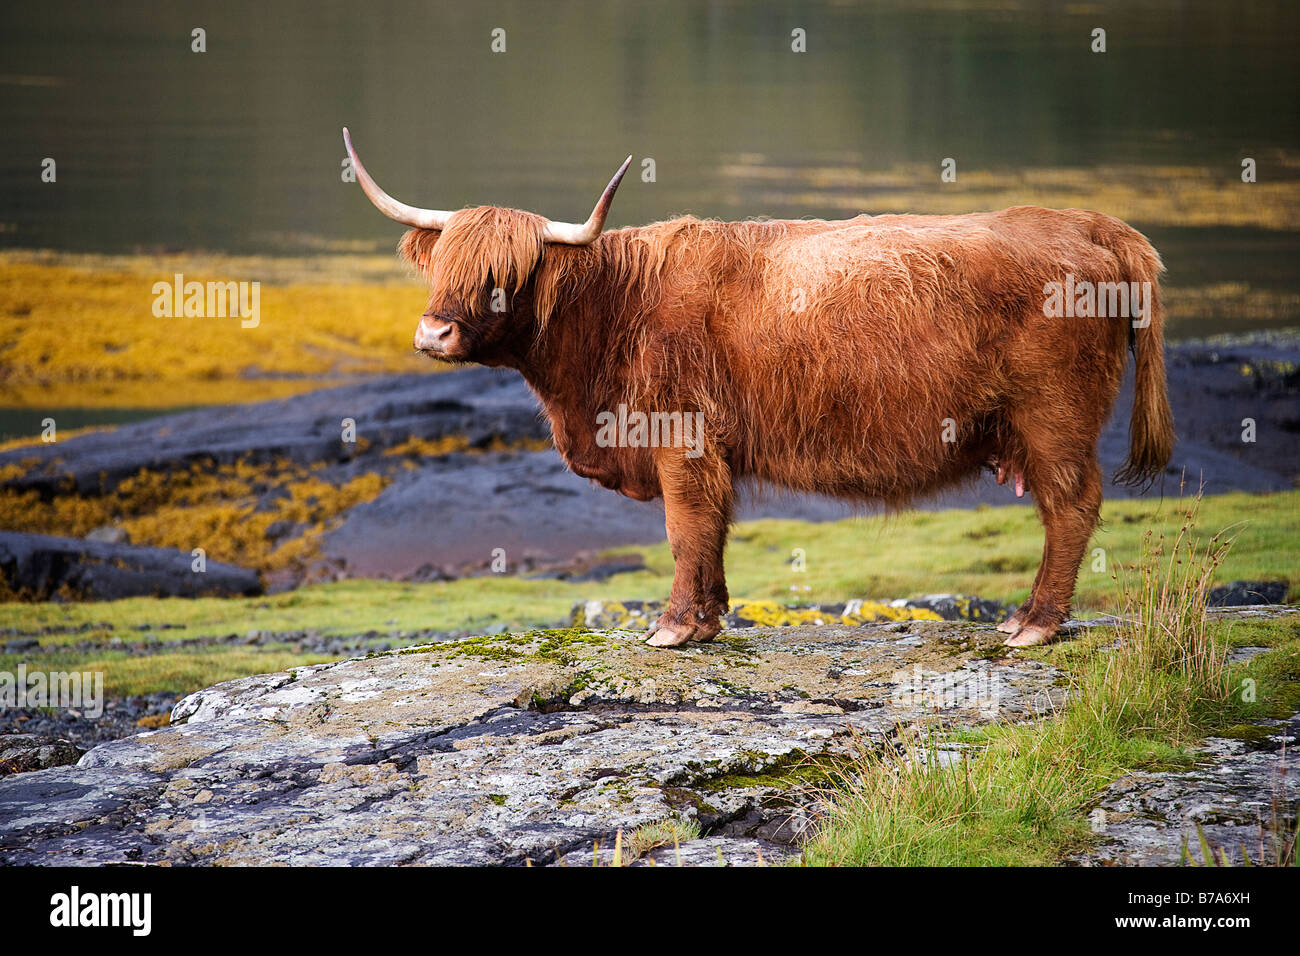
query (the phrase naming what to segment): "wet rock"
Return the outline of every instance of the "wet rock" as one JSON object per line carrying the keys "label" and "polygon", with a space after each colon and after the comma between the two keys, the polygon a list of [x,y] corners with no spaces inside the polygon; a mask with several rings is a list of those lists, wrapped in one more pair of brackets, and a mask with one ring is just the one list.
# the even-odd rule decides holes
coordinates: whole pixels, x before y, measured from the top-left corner
{"label": "wet rock", "polygon": [[951,725],[1022,719],[1060,703],[1057,671],[1036,661],[985,657],[1000,641],[996,631],[917,620],[905,640],[874,625],[768,628],[724,632],[714,643],[670,653],[649,648],[627,632],[566,630],[474,638],[227,682],[178,701],[169,726],[95,747],[76,764],[0,780],[0,864],[72,862],[376,864],[542,864],[589,855],[595,843],[612,848],[615,832],[668,821],[701,826],[703,837],[734,842],[688,846],[689,859],[742,863],[763,845],[794,837],[800,788],[822,768],[868,745],[885,745],[898,725],[933,716]]}
{"label": "wet rock", "polygon": [[399,474],[379,496],[350,510],[338,528],[323,536],[321,546],[326,555],[343,563],[351,574],[437,579],[437,572],[456,574],[464,566],[479,567],[491,560],[495,548],[502,549],[513,572],[526,552],[541,552],[551,559],[567,558],[581,551],[664,539],[662,505],[632,502],[571,473],[555,451],[452,456],[422,460],[420,469]]}
{"label": "wet rock", "polygon": [[1274,605],[1287,603],[1288,585],[1285,581],[1258,582],[1254,581],[1234,581],[1228,585],[1212,588],[1208,596],[1208,604],[1213,607],[1233,607],[1270,604]]}
{"label": "wet rock", "polygon": [[44,601],[59,598],[78,600],[110,600],[128,597],[147,596],[256,595],[263,591],[257,572],[218,561],[208,561],[204,573],[192,571],[192,556],[178,550],[13,532],[0,532],[0,574],[10,589],[30,600]]}
{"label": "wet rock", "polygon": [[588,553],[580,553],[571,560],[563,563],[557,567],[551,567],[528,574],[532,578],[566,580],[577,582],[597,582],[606,580],[614,575],[646,570],[644,556],[639,554],[621,555],[608,559]]}
{"label": "wet rock", "polygon": [[22,773],[75,763],[85,752],[70,741],[29,734],[0,735],[0,776]]}
{"label": "wet rock", "polygon": [[268,539],[274,541],[278,541],[288,536],[298,527],[289,521],[276,521],[267,526],[265,533]]}
{"label": "wet rock", "polygon": [[96,716],[66,708],[0,708],[0,737],[11,735],[33,735],[43,738],[69,741],[83,752],[101,743],[138,733],[143,729],[165,725],[177,698],[175,693],[157,692],[151,694],[126,697],[109,697],[103,703],[102,713]]}
{"label": "wet rock", "polygon": [[28,446],[0,453],[0,465],[24,464],[23,474],[6,482],[7,487],[56,495],[68,482],[81,494],[103,494],[143,469],[165,471],[198,463],[232,464],[241,460],[254,465],[286,460],[298,465],[345,461],[363,450],[341,440],[341,420],[352,418],[367,450],[378,452],[417,437],[434,441],[449,435],[466,436],[471,444],[491,438],[547,438],[547,426],[538,420],[536,402],[520,377],[481,367],[448,373],[391,376],[268,402],[201,409],[120,426],[112,431],[86,434],[53,443]]}

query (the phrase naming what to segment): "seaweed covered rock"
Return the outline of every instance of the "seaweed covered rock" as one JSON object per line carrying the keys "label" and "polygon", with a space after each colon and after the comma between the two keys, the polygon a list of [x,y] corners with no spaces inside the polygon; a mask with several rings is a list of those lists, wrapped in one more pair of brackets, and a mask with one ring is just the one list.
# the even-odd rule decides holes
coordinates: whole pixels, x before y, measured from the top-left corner
{"label": "seaweed covered rock", "polygon": [[[36,490],[46,495],[63,494],[71,488],[84,495],[106,493],[140,472],[169,472],[199,465],[263,464],[287,461],[300,466],[347,461],[368,451],[373,457],[414,440],[435,441],[452,436],[474,445],[492,438],[545,440],[549,431],[536,415],[536,403],[522,381],[484,367],[442,375],[419,374],[392,376],[260,403],[197,409],[40,444],[0,451],[0,469],[13,469],[2,484],[17,491]],[[341,441],[343,419],[355,422],[357,442]]]}
{"label": "seaweed covered rock", "polygon": [[[838,603],[784,605],[774,601],[732,600],[724,622],[728,628],[833,624],[851,626],[888,621],[970,621],[984,623],[1000,621],[1010,609],[996,601],[953,595],[932,595],[917,599],[880,602],[866,599]],[[665,608],[663,601],[606,601],[594,600],[575,604],[569,622],[575,626],[598,628],[647,628]]]}

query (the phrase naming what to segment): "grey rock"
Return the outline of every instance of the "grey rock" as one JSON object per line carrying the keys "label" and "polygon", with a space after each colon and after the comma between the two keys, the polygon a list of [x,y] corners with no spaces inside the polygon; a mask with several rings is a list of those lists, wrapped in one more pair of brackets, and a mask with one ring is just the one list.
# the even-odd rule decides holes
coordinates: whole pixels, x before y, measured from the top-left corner
{"label": "grey rock", "polygon": [[388,575],[435,580],[471,563],[488,564],[495,548],[503,548],[513,568],[524,554],[537,551],[549,557],[564,557],[586,549],[601,549],[631,542],[646,543],[664,539],[664,519],[662,505],[634,502],[598,487],[570,472],[556,452],[543,451],[455,456],[423,460],[418,470],[400,473],[379,496],[350,510],[338,528],[323,536],[321,546],[326,558],[342,562],[352,575]]}
{"label": "grey rock", "polygon": [[725,632],[714,643],[666,654],[623,632],[560,631],[475,638],[231,681],[179,700],[168,727],[99,745],[73,765],[0,779],[0,864],[136,862],[186,864],[501,864],[573,862],[646,823],[695,822],[713,842],[687,847],[687,859],[705,863],[757,861],[757,849],[799,833],[798,769],[844,758],[866,743],[882,744],[897,726],[937,714],[952,725],[1027,718],[1061,702],[1054,669],[1027,661],[979,658],[1000,639],[996,632],[963,628],[958,649],[951,624],[918,621],[912,629],[920,643],[903,645],[878,626],[781,628]]}
{"label": "grey rock", "polygon": [[9,734],[0,736],[0,777],[71,764],[80,759],[84,751],[67,740],[44,737],[33,734]]}
{"label": "grey rock", "polygon": [[[759,839],[718,836],[708,836],[684,842],[677,846],[665,846],[650,851],[630,862],[625,857],[623,865],[630,867],[664,866],[673,867],[749,867],[782,865],[800,859],[800,851],[790,846]],[[597,852],[573,853],[558,861],[565,866],[612,866],[615,852],[610,848],[602,848]]]}
{"label": "grey rock", "polygon": [[0,467],[37,458],[37,465],[5,483],[9,488],[55,494],[69,481],[81,495],[106,493],[141,469],[167,471],[196,464],[270,463],[284,459],[299,465],[346,461],[359,454],[358,446],[341,441],[342,419],[351,417],[371,450],[381,450],[404,442],[413,436],[430,439],[463,434],[472,442],[492,436],[546,438],[546,425],[537,418],[536,403],[519,377],[480,367],[441,374],[390,376],[267,402],[202,409],[165,416],[46,444],[27,446],[0,453]]}
{"label": "grey rock", "polygon": [[105,600],[141,596],[256,595],[263,589],[257,572],[219,561],[208,561],[204,573],[193,572],[191,555],[178,550],[13,532],[0,532],[0,574],[11,588],[27,599],[42,601],[64,596],[79,600]]}
{"label": "grey rock", "polygon": [[1207,597],[1208,604],[1213,607],[1232,607],[1262,605],[1277,605],[1286,603],[1288,592],[1288,584],[1284,581],[1234,581],[1229,584],[1212,588]]}
{"label": "grey rock", "polygon": [[1288,755],[1300,737],[1300,712],[1287,721],[1272,721],[1273,733],[1252,744],[1238,739],[1210,738],[1199,750],[1197,767],[1185,772],[1139,772],[1122,778],[1105,791],[1091,815],[1093,828],[1102,838],[1100,845],[1075,860],[1086,865],[1184,866],[1184,846],[1194,863],[1206,863],[1200,841],[1203,834],[1216,856],[1225,851],[1231,865],[1242,865],[1247,854],[1255,864],[1272,862],[1293,835],[1300,803],[1300,780]]}

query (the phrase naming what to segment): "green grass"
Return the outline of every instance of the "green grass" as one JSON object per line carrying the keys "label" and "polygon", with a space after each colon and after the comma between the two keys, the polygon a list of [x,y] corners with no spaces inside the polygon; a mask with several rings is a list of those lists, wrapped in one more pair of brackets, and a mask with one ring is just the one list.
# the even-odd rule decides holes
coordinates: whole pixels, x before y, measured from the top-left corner
{"label": "green grass", "polygon": [[[1247,736],[1258,718],[1290,716],[1300,704],[1300,614],[1265,623],[1243,622],[1216,627],[1220,639],[1236,644],[1270,645],[1272,649],[1229,671],[1234,690],[1249,678],[1255,681],[1256,701],[1246,703],[1236,693],[1218,701],[1197,700],[1194,707],[1165,707],[1190,688],[1183,682],[1167,675],[1155,696],[1127,701],[1123,707],[1105,706],[1104,669],[1097,666],[1097,651],[1116,637],[1111,629],[1099,629],[1088,637],[1044,651],[1046,659],[1073,666],[1077,698],[1056,714],[1044,720],[946,736],[931,734],[910,740],[903,755],[864,750],[851,773],[841,776],[820,831],[804,848],[807,865],[940,866],[1048,866],[1086,848],[1093,838],[1087,815],[1102,788],[1135,770],[1188,770],[1194,761],[1190,748],[1206,735]],[[954,766],[938,767],[934,749],[953,740],[973,746],[977,754]]]}
{"label": "green grass", "polygon": [[[804,854],[811,865],[1044,865],[1086,848],[1092,837],[1085,813],[1104,786],[1133,769],[1185,769],[1193,759],[1189,748],[1210,732],[1247,735],[1253,719],[1288,716],[1300,705],[1300,613],[1265,621],[1222,621],[1205,615],[1204,593],[1215,572],[1229,564],[1225,539],[1197,540],[1195,505],[1177,531],[1162,540],[1158,531],[1148,538],[1137,566],[1120,575],[1125,623],[1034,652],[1070,674],[1070,695],[1062,708],[1044,719],[945,736],[932,730],[915,735],[904,732],[902,750],[866,748],[829,796],[827,812]],[[1260,645],[1270,649],[1237,667],[1225,662],[1232,646]],[[957,763],[940,766],[935,751],[954,740],[971,746]]]}
{"label": "green grass", "polygon": [[[522,629],[562,621],[576,602],[589,599],[661,599],[669,593],[672,557],[666,543],[633,549],[645,556],[648,569],[592,584],[492,576],[423,584],[358,580],[311,586],[287,593],[247,599],[131,599],[113,602],[0,604],[0,626],[27,632],[92,625],[86,632],[41,636],[42,647],[135,638],[137,626],[176,625],[153,633],[163,641],[255,631],[313,630],[325,635],[350,635],[371,631]],[[832,603],[851,598],[894,598],[952,591],[1017,603],[1027,595],[1041,553],[1042,529],[1032,508],[1010,506],[851,519],[822,524],[794,521],[754,521],[736,526],[727,551],[728,581],[733,598]],[[1239,525],[1235,546],[1217,573],[1217,580],[1278,579],[1300,582],[1300,491],[1266,495],[1233,494],[1203,499],[1199,523],[1212,530]],[[1109,502],[1080,574],[1075,606],[1082,615],[1114,609],[1112,572],[1117,563],[1131,564],[1139,558],[1145,530],[1175,532],[1181,518],[1176,497],[1161,502]],[[242,650],[230,665],[221,664],[235,649],[213,648],[202,654],[191,651],[126,659],[96,651],[75,659],[103,662],[109,685],[139,692],[158,690],[190,691],[233,675],[236,665],[254,674],[309,660],[307,656]],[[792,572],[791,555],[796,547],[806,552],[806,573]],[[1106,571],[1093,571],[1092,548],[1106,549]]]}
{"label": "green grass", "polygon": [[19,663],[26,663],[28,670],[104,672],[104,695],[115,697],[159,691],[189,692],[220,682],[256,674],[269,673],[331,660],[331,655],[303,654],[281,648],[262,650],[217,647],[198,650],[184,649],[148,656],[131,656],[122,651],[106,650],[82,654],[57,652],[37,658],[15,654],[0,654],[0,672],[16,673]]}

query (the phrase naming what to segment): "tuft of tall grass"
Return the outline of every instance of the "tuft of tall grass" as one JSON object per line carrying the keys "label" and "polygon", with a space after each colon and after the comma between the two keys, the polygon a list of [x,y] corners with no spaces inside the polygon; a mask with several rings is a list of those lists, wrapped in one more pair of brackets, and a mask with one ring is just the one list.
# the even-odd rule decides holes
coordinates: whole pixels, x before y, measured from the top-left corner
{"label": "tuft of tall grass", "polygon": [[1182,748],[1231,706],[1226,643],[1216,635],[1207,614],[1208,588],[1233,541],[1223,532],[1203,541],[1196,533],[1200,494],[1182,509],[1181,528],[1170,538],[1148,532],[1136,562],[1115,572],[1122,617],[1108,641],[1089,635],[1062,656],[1071,663],[1071,686],[1064,706],[1029,724],[1000,724],[963,736],[968,745],[948,761],[939,755],[953,752],[953,741],[931,730],[907,734],[890,747],[863,747],[852,769],[826,797],[822,816],[805,849],[805,861],[814,865],[1043,865],[1085,847],[1091,838],[1085,812],[1099,790],[1119,775],[1139,767],[1188,761]]}
{"label": "tuft of tall grass", "polygon": [[1087,686],[1086,702],[1113,712],[1139,706],[1159,719],[1163,730],[1174,733],[1199,723],[1205,707],[1216,711],[1229,696],[1228,646],[1212,626],[1207,612],[1210,583],[1230,551],[1234,537],[1229,528],[1204,541],[1195,534],[1202,497],[1199,493],[1181,508],[1182,519],[1178,532],[1171,537],[1148,530],[1142,537],[1140,558],[1130,569],[1119,564],[1115,573],[1121,608],[1114,652],[1094,658],[1099,669]]}

